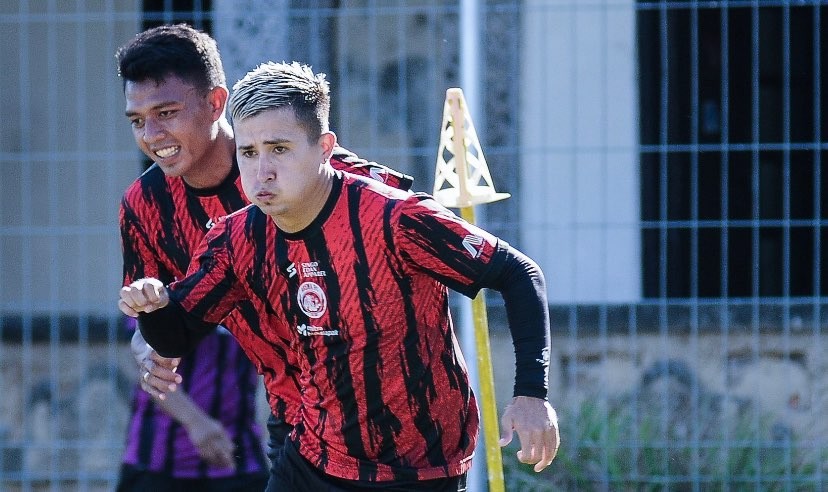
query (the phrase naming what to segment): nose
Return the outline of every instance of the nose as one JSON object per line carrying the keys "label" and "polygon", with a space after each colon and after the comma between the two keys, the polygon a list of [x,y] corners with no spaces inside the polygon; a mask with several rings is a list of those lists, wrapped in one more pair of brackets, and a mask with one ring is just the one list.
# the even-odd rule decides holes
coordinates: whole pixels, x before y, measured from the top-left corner
{"label": "nose", "polygon": [[272,162],[268,153],[260,154],[258,161],[257,178],[260,182],[264,183],[271,180],[275,179],[275,167]]}
{"label": "nose", "polygon": [[143,130],[143,140],[147,143],[151,143],[162,139],[164,135],[164,131],[163,126],[151,118],[147,118],[144,123]]}

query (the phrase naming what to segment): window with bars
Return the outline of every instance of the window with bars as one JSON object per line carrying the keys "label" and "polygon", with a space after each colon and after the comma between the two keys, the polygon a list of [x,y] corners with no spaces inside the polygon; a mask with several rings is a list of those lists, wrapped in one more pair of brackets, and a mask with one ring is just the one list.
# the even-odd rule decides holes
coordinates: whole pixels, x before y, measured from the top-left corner
{"label": "window with bars", "polygon": [[142,30],[165,24],[184,22],[189,24],[198,29],[208,32],[212,32],[212,18],[210,14],[212,7],[212,0],[143,0]]}
{"label": "window with bars", "polygon": [[649,297],[765,297],[825,295],[827,269],[821,268],[828,258],[824,221],[828,214],[828,180],[824,176],[826,127],[820,89],[826,85],[826,38],[822,33],[822,20],[828,12],[825,6],[788,6],[787,2],[763,2],[760,8],[747,3],[709,8],[691,8],[679,2],[638,3],[640,95],[641,191],[643,295]]}

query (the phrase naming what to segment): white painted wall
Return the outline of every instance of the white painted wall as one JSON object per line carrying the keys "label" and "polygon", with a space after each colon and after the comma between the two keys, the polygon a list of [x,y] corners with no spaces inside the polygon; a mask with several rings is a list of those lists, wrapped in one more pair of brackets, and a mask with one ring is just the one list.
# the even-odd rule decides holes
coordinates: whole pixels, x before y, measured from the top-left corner
{"label": "white painted wall", "polygon": [[546,0],[527,0],[523,25],[523,46],[535,48],[523,51],[521,82],[521,206],[522,249],[539,262],[546,275],[551,303],[633,302],[641,298],[641,284],[639,216],[639,172],[637,148],[638,127],[634,3],[630,0],[581,4]]}

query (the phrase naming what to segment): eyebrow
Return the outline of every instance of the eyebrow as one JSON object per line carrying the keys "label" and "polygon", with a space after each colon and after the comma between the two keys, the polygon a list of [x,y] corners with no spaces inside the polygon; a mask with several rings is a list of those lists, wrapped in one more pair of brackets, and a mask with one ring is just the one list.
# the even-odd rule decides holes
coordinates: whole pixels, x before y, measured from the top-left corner
{"label": "eyebrow", "polygon": [[280,144],[289,143],[291,140],[284,138],[275,138],[277,139],[265,140],[262,144],[269,145],[275,145]]}
{"label": "eyebrow", "polygon": [[[165,107],[180,104],[180,101],[165,101],[154,105],[148,109],[151,110],[158,110]],[[140,113],[136,111],[125,111],[125,116],[129,117],[133,116],[140,115]]]}
{"label": "eyebrow", "polygon": [[[261,144],[265,145],[278,145],[291,142],[291,140],[284,138],[278,138],[266,140]],[[253,144],[246,144],[244,145],[238,145],[236,150],[249,150],[254,148],[256,146]]]}

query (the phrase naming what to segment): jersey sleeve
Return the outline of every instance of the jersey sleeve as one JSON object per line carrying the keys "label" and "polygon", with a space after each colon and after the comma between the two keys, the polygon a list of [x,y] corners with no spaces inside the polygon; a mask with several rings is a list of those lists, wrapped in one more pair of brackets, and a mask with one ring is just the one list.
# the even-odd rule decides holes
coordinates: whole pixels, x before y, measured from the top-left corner
{"label": "jersey sleeve", "polygon": [[178,304],[190,316],[205,322],[220,324],[244,296],[244,289],[235,273],[230,256],[230,232],[226,226],[228,222],[223,220],[216,224],[208,233],[195,251],[189,266],[186,277],[169,285],[170,299]]}
{"label": "jersey sleeve", "polygon": [[398,246],[406,261],[450,288],[472,298],[483,288],[494,288],[504,295],[510,331],[515,349],[516,365],[514,395],[546,398],[548,389],[549,343],[549,319],[544,278],[540,270],[532,261],[493,235],[469,223],[443,207],[427,195],[421,194],[407,199],[400,216]]}
{"label": "jersey sleeve", "polygon": [[481,228],[469,223],[439,204],[429,195],[419,193],[411,196],[401,206],[396,239],[400,253],[408,264],[434,278],[453,290],[471,298],[475,297],[480,288],[497,276],[505,261],[507,244]]}

